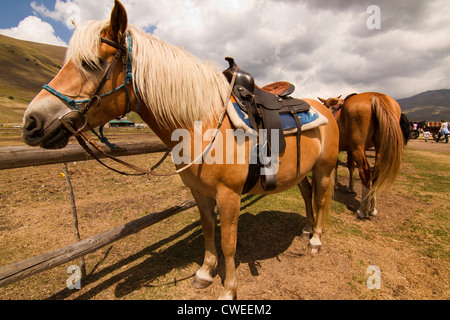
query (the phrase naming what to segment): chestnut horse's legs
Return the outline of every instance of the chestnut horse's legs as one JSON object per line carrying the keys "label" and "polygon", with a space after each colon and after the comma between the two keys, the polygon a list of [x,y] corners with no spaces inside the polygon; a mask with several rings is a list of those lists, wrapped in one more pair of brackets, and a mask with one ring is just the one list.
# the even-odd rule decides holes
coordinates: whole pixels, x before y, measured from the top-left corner
{"label": "chestnut horse's legs", "polygon": [[313,233],[310,241],[311,253],[317,253],[322,245],[321,241],[320,239],[323,231],[324,219],[330,209],[332,193],[334,188],[333,177],[332,178],[334,167],[322,166],[316,164],[316,166],[313,170],[312,181],[314,195],[313,195],[315,215]]}
{"label": "chestnut horse's legs", "polygon": [[354,193],[354,189],[353,174],[355,166],[355,164],[352,153],[353,152],[349,151],[347,153],[347,166],[349,173],[349,192],[350,192]]}
{"label": "chestnut horse's legs", "polygon": [[199,209],[201,217],[201,221],[205,244],[205,253],[203,265],[196,273],[193,283],[194,287],[201,289],[209,286],[212,282],[212,276],[211,274],[216,267],[218,262],[217,253],[215,246],[214,238],[216,225],[215,200],[205,196],[191,189],[191,193],[192,193]]}
{"label": "chestnut horse's legs", "polygon": [[359,173],[361,180],[362,186],[362,190],[361,203],[360,207],[357,211],[358,216],[363,219],[368,217],[371,210],[371,204],[372,200],[368,196],[371,186],[371,169],[366,157],[365,154],[364,148],[358,148],[353,151],[353,157],[359,168]]}
{"label": "chestnut horse's legs", "polygon": [[306,177],[298,184],[302,196],[304,200],[306,212],[306,224],[302,231],[302,238],[306,241],[310,241],[310,235],[313,233],[314,219],[312,201],[312,187],[310,183]]}
{"label": "chestnut horse's legs", "polygon": [[226,272],[223,291],[219,298],[223,300],[231,300],[235,298],[238,284],[235,262],[235,257],[237,237],[237,230],[240,208],[241,195],[230,189],[223,187],[218,190],[216,198],[217,206],[219,211],[221,230],[221,246],[225,261]]}
{"label": "chestnut horse's legs", "polygon": [[[320,166],[313,169],[312,184],[305,177],[298,185],[305,203],[306,215],[306,223],[302,233],[302,238],[309,241],[311,253],[317,253],[322,245],[320,238],[321,238],[324,219],[329,209],[331,194],[334,187],[332,173],[334,168],[320,167]],[[313,191],[314,193],[314,210],[313,207]]]}

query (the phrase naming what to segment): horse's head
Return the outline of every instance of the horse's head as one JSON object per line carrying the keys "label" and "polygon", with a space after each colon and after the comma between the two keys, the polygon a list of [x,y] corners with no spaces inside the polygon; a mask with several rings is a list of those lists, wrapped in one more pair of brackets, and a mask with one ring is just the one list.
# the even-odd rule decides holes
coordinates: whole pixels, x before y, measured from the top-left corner
{"label": "horse's head", "polygon": [[328,108],[329,108],[332,113],[333,113],[340,109],[344,102],[344,99],[341,99],[341,95],[335,98],[333,97],[327,99],[323,99],[319,97],[317,98]]}
{"label": "horse's head", "polygon": [[[128,88],[126,69],[122,66],[126,63],[127,51],[126,44],[127,14],[121,3],[116,0],[109,23],[91,22],[77,29],[70,42],[65,65],[50,83],[44,87],[28,106],[23,118],[23,131],[22,136],[25,143],[32,146],[40,146],[44,148],[62,148],[66,146],[71,135],[78,130],[87,130],[89,126],[96,127],[104,124],[108,121],[126,113],[131,102],[135,102],[136,98],[131,88],[132,84]],[[97,32],[91,32],[97,26]]]}

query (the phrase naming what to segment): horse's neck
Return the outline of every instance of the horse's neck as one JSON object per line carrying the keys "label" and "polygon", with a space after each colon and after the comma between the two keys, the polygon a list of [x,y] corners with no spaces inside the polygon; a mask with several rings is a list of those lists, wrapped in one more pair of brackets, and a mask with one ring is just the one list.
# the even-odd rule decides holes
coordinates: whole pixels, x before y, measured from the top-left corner
{"label": "horse's neck", "polygon": [[[173,132],[182,126],[170,126],[162,125],[161,122],[158,122],[150,109],[145,106],[143,106],[140,111],[139,114],[141,118],[160,139],[161,141],[171,149],[180,142],[179,140],[173,141],[171,140]],[[216,123],[212,124],[208,122],[209,123],[202,123],[202,131],[212,128],[215,128]],[[192,128],[187,129],[192,136],[194,129],[194,123]]]}
{"label": "horse's neck", "polygon": [[170,148],[172,148],[175,144],[171,139],[171,132],[173,132],[174,128],[168,128],[161,125],[156,119],[152,112],[146,106],[142,106],[140,111],[139,114],[141,118],[152,130],[161,140],[162,142]]}

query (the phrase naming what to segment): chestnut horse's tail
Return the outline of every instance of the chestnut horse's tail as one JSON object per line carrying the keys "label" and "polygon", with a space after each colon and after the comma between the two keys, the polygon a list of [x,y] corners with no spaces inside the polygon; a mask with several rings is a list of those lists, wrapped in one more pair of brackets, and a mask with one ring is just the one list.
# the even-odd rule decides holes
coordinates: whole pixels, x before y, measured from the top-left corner
{"label": "chestnut horse's tail", "polygon": [[369,193],[369,198],[373,197],[377,192],[389,188],[394,182],[401,168],[403,149],[405,143],[403,133],[400,124],[400,108],[395,100],[383,94],[376,94],[371,97],[372,110],[377,120],[374,139],[378,142],[376,160],[372,177],[372,187]]}

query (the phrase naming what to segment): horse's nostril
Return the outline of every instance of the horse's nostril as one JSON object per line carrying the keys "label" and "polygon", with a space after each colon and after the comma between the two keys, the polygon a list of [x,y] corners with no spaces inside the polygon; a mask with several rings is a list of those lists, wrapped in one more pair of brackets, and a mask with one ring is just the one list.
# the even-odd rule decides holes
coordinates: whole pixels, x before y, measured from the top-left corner
{"label": "horse's nostril", "polygon": [[37,117],[30,115],[30,116],[26,118],[24,123],[23,130],[23,134],[24,138],[28,139],[39,138],[43,135],[43,126],[42,121],[40,121]]}
{"label": "horse's nostril", "polygon": [[32,116],[30,116],[26,121],[24,125],[24,129],[28,131],[31,131],[38,127],[37,120]]}

